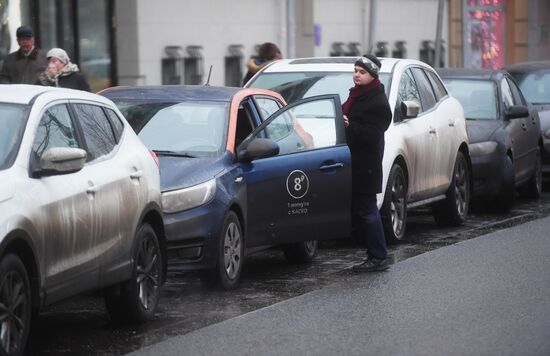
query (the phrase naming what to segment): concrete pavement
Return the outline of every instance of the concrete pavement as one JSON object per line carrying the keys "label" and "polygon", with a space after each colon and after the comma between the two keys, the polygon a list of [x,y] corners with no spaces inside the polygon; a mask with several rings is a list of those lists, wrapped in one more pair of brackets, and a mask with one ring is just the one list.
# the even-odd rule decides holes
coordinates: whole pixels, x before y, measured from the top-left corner
{"label": "concrete pavement", "polygon": [[550,355],[550,218],[545,218],[425,253],[393,265],[389,272],[373,274],[342,273],[341,281],[319,290],[170,339],[135,352],[130,355],[372,355]]}

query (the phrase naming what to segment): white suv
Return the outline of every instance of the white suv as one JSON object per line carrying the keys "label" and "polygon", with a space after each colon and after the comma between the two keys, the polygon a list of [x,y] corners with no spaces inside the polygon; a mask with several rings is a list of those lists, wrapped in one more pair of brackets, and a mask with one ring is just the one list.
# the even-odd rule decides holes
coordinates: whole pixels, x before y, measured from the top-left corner
{"label": "white suv", "polygon": [[[383,161],[383,191],[378,196],[378,205],[381,210],[387,242],[396,242],[404,239],[407,219],[407,208],[430,204],[437,224],[460,225],[467,216],[471,193],[471,167],[465,118],[461,104],[449,94],[436,72],[428,65],[420,61],[407,59],[380,58],[382,65],[379,78],[384,85],[393,114],[393,121],[385,135],[386,142]],[[356,57],[327,57],[278,60],[263,68],[244,86],[269,89],[278,92],[289,102],[312,96],[332,93],[339,94],[342,102],[347,99],[350,88],[354,86],[352,78]]]}
{"label": "white suv", "polygon": [[0,85],[0,325],[0,354],[17,355],[23,354],[31,323],[31,315],[44,306],[76,294],[103,288],[108,311],[112,318],[135,322],[150,318],[155,312],[160,296],[160,288],[165,278],[165,250],[158,165],[113,103],[104,97],[78,90],[25,85]]}

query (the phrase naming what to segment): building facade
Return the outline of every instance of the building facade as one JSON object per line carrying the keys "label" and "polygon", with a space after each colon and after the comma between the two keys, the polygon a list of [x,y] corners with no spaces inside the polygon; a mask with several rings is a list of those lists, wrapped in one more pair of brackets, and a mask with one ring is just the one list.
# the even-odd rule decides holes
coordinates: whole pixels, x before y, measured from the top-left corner
{"label": "building facade", "polygon": [[[0,0],[0,61],[11,51],[16,50],[15,29],[23,23],[35,27],[38,43],[42,48],[63,47],[81,68],[95,91],[111,85],[162,84],[203,84],[209,77],[211,85],[240,85],[245,72],[247,59],[255,53],[258,45],[268,41],[278,44],[284,57],[359,55],[369,51],[381,56],[421,59],[433,65],[435,49],[439,0],[204,0],[160,0],[155,2],[144,0]],[[442,41],[440,66],[497,67],[512,62],[548,58],[550,47],[548,36],[550,0],[445,0],[440,37]]]}

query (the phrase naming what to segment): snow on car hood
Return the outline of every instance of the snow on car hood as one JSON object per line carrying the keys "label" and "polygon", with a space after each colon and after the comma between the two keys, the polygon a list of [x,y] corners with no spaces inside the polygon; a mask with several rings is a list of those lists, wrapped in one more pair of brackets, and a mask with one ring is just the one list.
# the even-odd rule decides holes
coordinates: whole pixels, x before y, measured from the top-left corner
{"label": "snow on car hood", "polygon": [[221,156],[204,158],[193,158],[181,157],[163,156],[159,157],[160,163],[161,191],[168,191],[185,188],[199,184],[209,180],[215,177],[223,170],[227,160],[226,155]]}
{"label": "snow on car hood", "polygon": [[0,184],[0,203],[10,199],[14,196],[15,192],[15,182],[14,182],[12,177],[10,177],[9,171],[5,170],[6,171],[0,171],[0,182],[2,182],[2,184]]}
{"label": "snow on car hood", "polygon": [[496,130],[497,130],[503,126],[503,123],[499,120],[468,120],[466,126],[470,144],[475,143],[482,142],[490,140]]}

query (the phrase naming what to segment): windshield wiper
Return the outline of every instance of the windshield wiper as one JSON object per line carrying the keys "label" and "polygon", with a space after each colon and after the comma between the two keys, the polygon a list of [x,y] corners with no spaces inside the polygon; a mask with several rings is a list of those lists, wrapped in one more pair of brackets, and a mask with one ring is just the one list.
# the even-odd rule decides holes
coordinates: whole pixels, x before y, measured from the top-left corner
{"label": "windshield wiper", "polygon": [[153,150],[157,155],[162,156],[170,156],[179,157],[196,158],[196,156],[190,154],[185,152],[179,152],[167,150]]}

